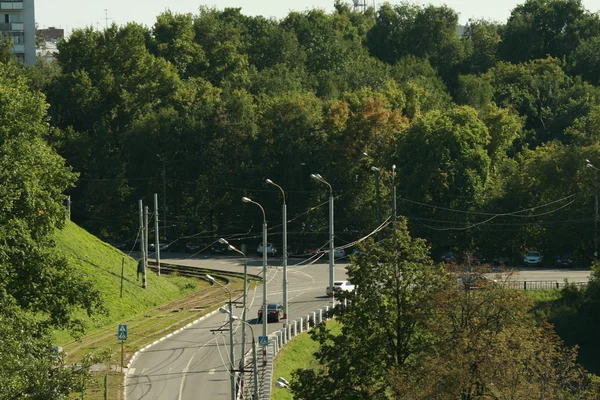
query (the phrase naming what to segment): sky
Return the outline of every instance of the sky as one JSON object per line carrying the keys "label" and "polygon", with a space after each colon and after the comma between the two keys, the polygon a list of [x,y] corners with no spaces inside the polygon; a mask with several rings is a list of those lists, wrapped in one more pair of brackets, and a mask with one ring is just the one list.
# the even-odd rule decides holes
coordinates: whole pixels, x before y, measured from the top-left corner
{"label": "sky", "polygon": [[[101,29],[114,21],[118,26],[133,21],[151,27],[159,14],[168,9],[173,12],[198,14],[198,9],[202,5],[222,10],[227,7],[242,8],[242,13],[249,16],[261,15],[265,17],[283,18],[291,11],[304,11],[317,8],[332,12],[334,0],[217,0],[210,0],[206,2],[195,0],[98,0],[94,1],[84,0],[35,0],[36,21],[39,28],[55,27],[65,29],[66,34],[77,28],[91,26]],[[477,19],[483,18],[505,23],[515,5],[523,4],[526,0],[432,0],[426,1],[414,0],[410,3],[440,5],[445,4],[459,13],[461,25],[465,23],[471,18]],[[600,0],[582,0],[583,5],[589,11],[597,13],[600,9]],[[384,1],[362,0],[368,4],[382,4]],[[399,4],[401,0],[390,0],[390,4]],[[353,0],[344,0],[349,4]]]}

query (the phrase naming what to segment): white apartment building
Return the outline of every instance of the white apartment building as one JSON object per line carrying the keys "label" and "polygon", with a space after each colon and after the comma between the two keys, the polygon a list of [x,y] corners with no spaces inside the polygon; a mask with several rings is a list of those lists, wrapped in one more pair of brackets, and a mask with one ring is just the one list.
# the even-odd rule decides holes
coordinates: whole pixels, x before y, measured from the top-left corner
{"label": "white apartment building", "polygon": [[11,36],[13,44],[13,51],[16,56],[28,64],[35,64],[36,60],[36,34],[35,19],[34,0],[0,0],[0,33]]}

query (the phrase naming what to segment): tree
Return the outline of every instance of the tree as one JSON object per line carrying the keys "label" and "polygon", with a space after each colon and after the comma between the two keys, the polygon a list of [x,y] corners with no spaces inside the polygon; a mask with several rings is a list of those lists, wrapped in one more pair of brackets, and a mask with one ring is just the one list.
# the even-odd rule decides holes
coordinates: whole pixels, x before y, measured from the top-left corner
{"label": "tree", "polygon": [[600,83],[600,55],[598,51],[600,47],[600,35],[599,35],[580,42],[577,47],[571,55],[570,60],[570,69],[573,74],[579,75],[584,79],[594,85],[598,86]]}
{"label": "tree", "polygon": [[501,42],[500,32],[500,28],[499,24],[484,20],[470,20],[464,33],[462,40],[469,45],[468,57],[465,59],[463,71],[474,74],[484,73],[496,64],[498,59],[498,49]]}
{"label": "tree", "polygon": [[397,398],[455,400],[471,400],[483,398],[518,399],[542,398],[547,399],[597,399],[597,387],[583,368],[576,363],[576,349],[565,347],[550,325],[543,321],[538,322],[530,312],[533,302],[528,296],[497,284],[487,284],[468,291],[450,281],[444,290],[439,292],[434,304],[436,318],[428,328],[435,341],[430,351],[413,358],[413,363],[395,371],[394,387]]}
{"label": "tree", "polygon": [[500,46],[500,53],[504,60],[516,63],[549,57],[561,58],[570,55],[581,41],[600,34],[600,19],[583,8],[581,0],[528,0],[513,9],[502,34],[502,42]]}
{"label": "tree", "polygon": [[432,5],[426,6],[411,5],[404,3],[395,7],[385,3],[379,10],[376,23],[367,35],[367,42],[371,54],[383,61],[393,64],[404,56],[411,55],[429,60],[445,79],[453,78],[455,67],[464,60],[466,53],[463,45],[457,33],[458,15],[452,10],[445,6],[436,7]]}
{"label": "tree", "polygon": [[10,36],[3,34],[5,33],[0,33],[0,63],[8,63],[15,60],[15,58],[12,52],[12,41]]}
{"label": "tree", "polygon": [[152,44],[156,50],[156,55],[162,57],[174,65],[181,77],[196,76],[207,67],[207,62],[206,57],[202,48],[195,40],[195,35],[192,14],[174,14],[169,11],[157,16],[157,20],[152,30],[153,38]]}
{"label": "tree", "polygon": [[490,140],[489,132],[474,110],[468,107],[457,107],[446,112],[440,111],[432,111],[419,117],[398,141],[398,157],[401,161],[399,165],[400,175],[404,177],[402,184],[405,189],[408,198],[433,204],[466,209],[480,202],[486,185],[490,163],[490,158],[486,150]]}
{"label": "tree", "polygon": [[434,294],[442,283],[439,271],[435,269],[428,256],[428,249],[424,240],[410,238],[405,219],[399,219],[390,236],[377,244],[370,239],[360,253],[348,267],[348,277],[356,286],[356,291],[346,295],[351,304],[348,308],[342,306],[336,307],[335,313],[342,326],[341,335],[332,336],[324,326],[318,326],[312,333],[313,338],[319,341],[321,347],[315,356],[321,368],[314,370],[299,370],[294,375],[292,390],[296,399],[367,399],[388,398],[390,371],[409,362],[414,357],[424,351],[430,344],[430,336],[425,328],[432,317]]}

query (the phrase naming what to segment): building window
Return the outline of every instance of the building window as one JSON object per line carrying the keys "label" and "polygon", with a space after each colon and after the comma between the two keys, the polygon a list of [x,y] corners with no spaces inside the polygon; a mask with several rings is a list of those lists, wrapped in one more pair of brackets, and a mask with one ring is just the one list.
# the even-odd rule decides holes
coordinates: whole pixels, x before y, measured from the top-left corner
{"label": "building window", "polygon": [[12,40],[13,44],[23,44],[24,42],[24,33],[13,33],[12,36]]}

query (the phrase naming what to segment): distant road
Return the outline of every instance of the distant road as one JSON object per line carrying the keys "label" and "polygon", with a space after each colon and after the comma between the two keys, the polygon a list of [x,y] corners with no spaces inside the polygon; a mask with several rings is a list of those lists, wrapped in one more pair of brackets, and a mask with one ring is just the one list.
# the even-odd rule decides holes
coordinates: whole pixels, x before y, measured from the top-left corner
{"label": "distant road", "polygon": [[[191,327],[155,345],[138,355],[131,367],[126,380],[127,400],[156,399],[166,400],[203,399],[209,400],[216,399],[230,400],[231,396],[230,383],[228,371],[229,355],[229,331],[214,333],[210,330],[228,328],[226,315],[216,314]],[[288,269],[289,301],[289,314],[292,320],[298,318],[327,305],[329,300],[325,295],[325,289],[328,284],[328,261],[324,260],[312,265],[297,265],[302,259],[290,259]],[[230,271],[243,272],[243,259],[239,257],[212,257],[188,258],[183,254],[173,254],[165,253],[161,262]],[[275,258],[268,270],[268,302],[282,302],[282,272],[279,259]],[[249,293],[248,301],[248,320],[257,336],[262,333],[262,325],[254,323],[262,301],[262,288],[258,287]],[[262,274],[262,260],[257,258],[248,258],[248,274]],[[235,356],[238,364],[241,348],[241,329],[238,322],[235,326]],[[336,262],[336,277],[345,277],[345,262]],[[269,333],[281,329],[286,320],[279,323],[269,323]],[[246,349],[251,350],[251,331],[248,327]],[[234,315],[241,316],[242,308],[234,308]]]}
{"label": "distant road", "polygon": [[[126,379],[127,400],[192,400],[230,399],[230,382],[228,372],[229,348],[229,336],[227,331],[216,333],[210,331],[222,327],[227,328],[227,315],[216,314],[141,353],[133,363]],[[293,320],[328,304],[328,300],[325,296],[325,288],[328,284],[328,261],[323,257],[318,263],[311,265],[298,265],[302,259],[290,259],[288,270],[289,294],[289,314]],[[566,278],[572,282],[588,282],[590,274],[590,269],[531,268],[519,268],[513,279],[521,281],[562,281]],[[202,256],[189,259],[187,255],[164,253],[162,262],[228,271],[243,272],[243,259],[239,257],[228,257]],[[268,302],[282,302],[282,273],[279,258],[274,258],[268,270]],[[248,322],[253,324],[255,334],[260,335],[263,327],[254,321],[262,301],[262,289],[258,287],[248,294]],[[248,274],[262,274],[262,259],[249,257],[248,262]],[[239,360],[241,345],[241,329],[236,323],[235,332],[235,344],[236,360]],[[345,261],[336,261],[336,279],[345,277]],[[269,333],[283,327],[284,319],[282,323],[269,323]],[[245,349],[251,349],[251,330],[247,328],[248,342]],[[234,314],[241,317],[241,308],[234,308]]]}

